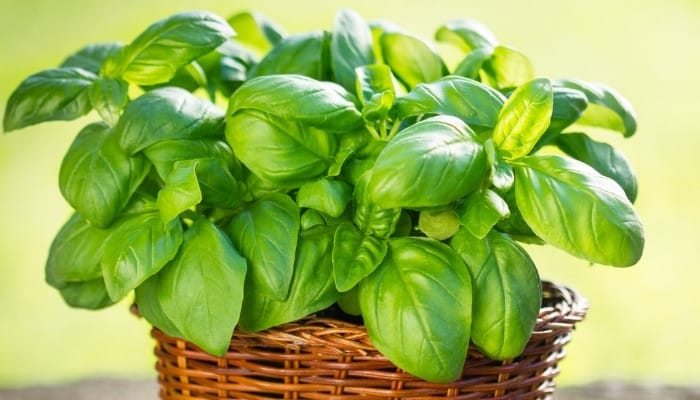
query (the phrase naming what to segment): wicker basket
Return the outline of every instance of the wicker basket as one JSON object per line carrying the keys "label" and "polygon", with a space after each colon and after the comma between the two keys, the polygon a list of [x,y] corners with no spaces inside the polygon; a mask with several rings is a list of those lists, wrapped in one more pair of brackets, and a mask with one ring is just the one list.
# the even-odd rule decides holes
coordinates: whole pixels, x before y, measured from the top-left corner
{"label": "wicker basket", "polygon": [[402,371],[392,364],[373,347],[363,326],[328,318],[312,317],[254,334],[236,331],[226,356],[218,358],[205,353],[189,342],[168,336],[156,329],[151,332],[157,342],[156,351],[161,394],[163,400],[198,399],[427,399],[439,398],[460,399],[547,399],[554,390],[553,378],[559,373],[558,364],[564,356],[563,346],[569,342],[575,323],[581,321],[587,310],[587,302],[572,289],[545,282],[543,306],[532,336],[523,354],[514,360],[492,361],[471,347],[461,379],[451,384],[435,384],[421,380]]}

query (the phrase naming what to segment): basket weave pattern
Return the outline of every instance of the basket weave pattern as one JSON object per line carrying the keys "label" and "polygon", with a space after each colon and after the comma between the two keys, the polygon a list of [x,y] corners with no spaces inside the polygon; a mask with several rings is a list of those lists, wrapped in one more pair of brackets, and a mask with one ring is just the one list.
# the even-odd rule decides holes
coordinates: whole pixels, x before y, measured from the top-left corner
{"label": "basket weave pattern", "polygon": [[547,399],[554,390],[553,378],[559,373],[558,364],[564,356],[563,346],[570,341],[574,324],[582,320],[587,310],[587,302],[573,290],[551,283],[543,282],[544,301],[535,329],[523,354],[515,359],[506,361],[492,361],[474,349],[470,347],[462,377],[452,384],[436,384],[423,381],[397,368],[373,347],[363,326],[334,319],[312,317],[253,334],[237,331],[233,337],[228,352],[221,358],[209,355],[187,341],[171,337],[154,328],[151,335],[156,339],[157,368],[161,387],[161,398],[165,400],[222,399],[439,399]]}

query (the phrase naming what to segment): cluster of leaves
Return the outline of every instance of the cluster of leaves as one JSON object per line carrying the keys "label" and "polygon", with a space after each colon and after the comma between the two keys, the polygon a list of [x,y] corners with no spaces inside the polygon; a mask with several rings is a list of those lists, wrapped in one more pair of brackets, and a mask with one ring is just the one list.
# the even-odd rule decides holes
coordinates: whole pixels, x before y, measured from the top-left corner
{"label": "cluster of leaves", "polygon": [[348,313],[362,316],[374,345],[397,365],[424,379],[443,382],[459,377],[470,340],[493,359],[509,359],[522,353],[542,304],[537,268],[519,242],[550,244],[591,262],[623,267],[637,263],[644,244],[642,225],[632,205],[637,192],[636,179],[626,158],[610,145],[596,141],[579,130],[591,125],[631,136],[636,128],[634,113],[625,99],[604,84],[536,78],[530,61],[520,52],[499,43],[487,28],[473,20],[454,20],[440,27],[434,38],[462,50],[464,59],[451,70],[430,43],[386,22],[368,23],[349,9],[338,12],[331,30],[289,35],[257,13],[240,13],[227,20],[206,12],[180,13],[153,24],[129,44],[93,44],[68,57],[60,67],[39,72],[23,81],[9,99],[3,124],[6,132],[48,120],[72,120],[95,110],[102,120],[85,126],[68,150],[60,169],[59,189],[76,212],[55,237],[46,266],[46,278],[71,306],[96,309],[116,303],[133,291],[141,314],[164,332],[191,340],[213,355],[225,352],[235,326],[255,332],[315,313],[337,303]]}

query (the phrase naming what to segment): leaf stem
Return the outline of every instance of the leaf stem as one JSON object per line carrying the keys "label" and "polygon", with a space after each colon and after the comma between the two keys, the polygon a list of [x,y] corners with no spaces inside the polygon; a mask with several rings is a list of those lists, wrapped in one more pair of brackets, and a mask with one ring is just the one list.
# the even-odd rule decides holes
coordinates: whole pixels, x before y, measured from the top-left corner
{"label": "leaf stem", "polygon": [[382,139],[382,138],[379,133],[374,126],[370,125],[371,124],[366,124],[366,127],[367,129],[373,137],[375,139],[381,141]]}

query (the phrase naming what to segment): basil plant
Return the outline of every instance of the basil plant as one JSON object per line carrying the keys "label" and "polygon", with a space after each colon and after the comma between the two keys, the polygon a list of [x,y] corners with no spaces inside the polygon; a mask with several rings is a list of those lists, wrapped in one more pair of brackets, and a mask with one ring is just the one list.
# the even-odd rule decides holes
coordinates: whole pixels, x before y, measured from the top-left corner
{"label": "basil plant", "polygon": [[3,124],[6,132],[47,121],[76,119],[86,115],[88,122],[68,149],[59,171],[59,189],[74,211],[51,245],[45,270],[47,283],[56,288],[70,306],[91,309],[108,307],[133,293],[141,315],[167,334],[187,339],[215,356],[226,352],[233,330],[259,331],[338,306],[346,313],[361,317],[375,346],[400,368],[429,381],[450,382],[460,376],[470,342],[492,359],[511,359],[523,352],[541,307],[541,284],[535,264],[520,243],[549,244],[592,263],[623,267],[634,265],[642,255],[644,236],[641,221],[632,204],[637,194],[636,178],[625,155],[584,132],[591,128],[632,136],[637,128],[631,105],[615,91],[602,83],[538,77],[526,55],[497,41],[492,31],[472,19],[452,20],[437,29],[435,40],[455,47],[463,56],[450,67],[430,43],[388,22],[367,22],[351,10],[340,10],[330,29],[290,35],[260,14],[245,12],[226,19],[207,12],[185,12],[157,21],[129,43],[92,43],[66,58],[58,67],[40,71],[20,83],[7,102]]}

